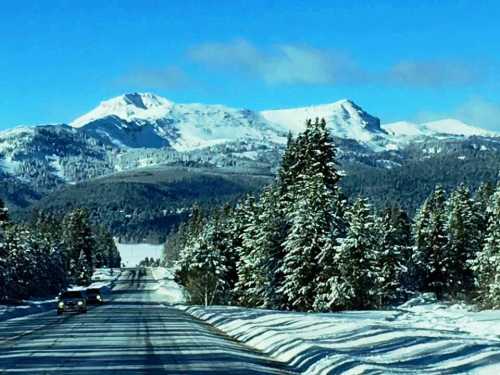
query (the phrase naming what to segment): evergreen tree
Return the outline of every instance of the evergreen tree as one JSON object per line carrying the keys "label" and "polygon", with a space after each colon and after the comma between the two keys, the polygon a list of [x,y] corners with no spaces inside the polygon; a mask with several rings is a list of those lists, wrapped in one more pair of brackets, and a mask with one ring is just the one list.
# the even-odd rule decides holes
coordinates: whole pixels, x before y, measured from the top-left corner
{"label": "evergreen tree", "polygon": [[225,257],[226,249],[224,248],[226,244],[220,239],[220,224],[217,218],[213,218],[207,222],[204,228],[193,241],[190,241],[189,247],[189,251],[184,252],[184,256],[189,255],[189,259],[181,259],[185,280],[184,284],[190,295],[191,302],[196,303],[202,303],[206,306],[216,303],[224,303],[227,293],[226,274],[227,270],[225,266],[226,261]]}
{"label": "evergreen tree", "polygon": [[237,207],[239,214],[240,230],[241,242],[236,249],[238,253],[237,270],[238,279],[235,286],[235,297],[239,303],[245,306],[260,306],[264,304],[260,297],[258,286],[261,280],[257,278],[257,272],[260,271],[260,267],[262,260],[255,250],[254,241],[257,237],[258,228],[262,225],[260,219],[256,202],[254,196],[249,196]]}
{"label": "evergreen tree", "polygon": [[500,308],[500,187],[498,187],[492,197],[489,212],[489,221],[484,246],[473,262],[472,268],[474,272],[477,289],[477,300],[483,307],[496,309]]}
{"label": "evergreen tree", "polygon": [[337,274],[330,279],[331,291],[330,301],[333,309],[359,309],[370,308],[376,305],[376,270],[375,265],[377,242],[374,219],[366,200],[359,198],[348,213],[348,228],[346,236],[336,248],[335,258]]}
{"label": "evergreen tree", "polygon": [[99,268],[106,267],[112,268],[119,267],[121,263],[121,258],[119,252],[117,248],[114,240],[112,236],[104,227],[100,226],[97,230],[95,236],[95,248],[93,254],[93,264],[95,268]]}
{"label": "evergreen tree", "polygon": [[377,304],[381,307],[397,301],[401,299],[405,293],[405,289],[409,283],[409,275],[412,265],[410,261],[411,257],[411,249],[410,245],[411,237],[411,227],[408,217],[404,211],[397,207],[392,207],[385,210],[377,225],[378,242],[375,254],[376,258],[375,263],[376,274],[377,274],[376,280]]}
{"label": "evergreen tree", "polygon": [[494,186],[491,183],[487,182],[481,184],[478,189],[474,197],[474,210],[477,220],[478,236],[478,240],[481,247],[483,246],[485,238],[490,217],[491,198],[495,190]]}
{"label": "evergreen tree", "polygon": [[450,197],[448,204],[448,221],[446,227],[448,236],[447,241],[447,264],[441,265],[447,269],[446,286],[447,292],[453,295],[462,295],[471,291],[473,287],[473,276],[470,264],[480,250],[480,243],[478,223],[474,208],[474,203],[470,196],[470,192],[465,186],[461,185]]}
{"label": "evergreen tree", "polygon": [[279,205],[278,190],[271,186],[261,194],[260,200],[256,203],[252,200],[246,202],[247,219],[242,234],[242,241],[239,249],[240,257],[238,264],[238,277],[237,289],[241,303],[250,306],[269,308],[273,307],[278,308],[283,304],[282,297],[278,290],[281,283],[282,275],[280,269],[282,263],[283,253],[282,243],[285,237],[282,214]]}
{"label": "evergreen tree", "polygon": [[64,218],[63,225],[63,230],[62,237],[65,250],[66,263],[65,267],[68,271],[68,276],[70,281],[82,285],[90,283],[93,270],[93,254],[95,247],[95,241],[90,224],[88,212],[84,209],[75,209]]}
{"label": "evergreen tree", "polygon": [[30,247],[29,238],[31,234],[25,226],[19,225],[9,225],[5,232],[5,239],[7,246],[7,265],[9,269],[9,276],[7,286],[7,293],[10,298],[21,299],[29,297],[33,285],[32,282],[33,273],[37,272],[36,267],[33,249]]}
{"label": "evergreen tree", "polygon": [[415,245],[413,256],[413,261],[416,269],[415,276],[418,285],[417,290],[425,292],[434,292],[439,298],[444,295],[448,273],[448,265],[449,261],[447,251],[446,213],[445,206],[445,194],[443,189],[438,185],[435,190],[422,206],[416,217],[415,223],[414,240]]}
{"label": "evergreen tree", "polygon": [[[297,189],[296,201],[288,214],[288,218],[290,222],[290,231],[284,243],[285,254],[281,268],[283,275],[283,284],[279,291],[284,294],[289,302],[288,307],[303,311],[313,310],[315,300],[318,274],[322,271],[317,259],[327,262],[325,254],[331,254],[331,249],[335,243],[332,224],[332,192],[324,184],[322,175],[319,173],[311,176],[302,176],[302,186]],[[321,295],[315,303],[322,306],[326,303],[323,296],[326,288],[321,284]]]}
{"label": "evergreen tree", "polygon": [[7,299],[7,287],[9,282],[10,276],[8,261],[8,247],[6,241],[5,234],[5,230],[7,227],[9,222],[8,215],[8,209],[4,206],[4,202],[0,198],[0,302]]}

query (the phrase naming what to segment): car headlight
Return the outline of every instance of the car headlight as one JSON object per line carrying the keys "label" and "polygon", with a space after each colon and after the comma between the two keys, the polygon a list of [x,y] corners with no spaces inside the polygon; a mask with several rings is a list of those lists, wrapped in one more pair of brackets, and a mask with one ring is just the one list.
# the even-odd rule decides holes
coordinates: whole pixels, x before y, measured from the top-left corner
{"label": "car headlight", "polygon": [[60,308],[63,308],[64,306],[64,302],[60,301],[58,304],[59,309]]}
{"label": "car headlight", "polygon": [[80,306],[84,305],[83,304],[83,301],[78,301],[77,305],[78,304]]}
{"label": "car headlight", "polygon": [[100,295],[98,295],[96,296],[97,300],[101,301],[101,299],[102,299]]}

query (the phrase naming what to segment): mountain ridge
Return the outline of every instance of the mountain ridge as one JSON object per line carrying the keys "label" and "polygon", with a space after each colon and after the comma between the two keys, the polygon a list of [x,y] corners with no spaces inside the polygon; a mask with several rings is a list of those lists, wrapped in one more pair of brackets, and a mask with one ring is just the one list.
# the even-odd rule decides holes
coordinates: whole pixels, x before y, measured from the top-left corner
{"label": "mountain ridge", "polygon": [[[382,124],[379,118],[368,113],[359,105],[347,99],[325,104],[304,107],[263,111],[227,107],[223,105],[185,104],[175,102],[151,93],[130,93],[106,100],[68,125],[64,124],[14,128],[0,132],[0,180],[15,179],[34,188],[36,192],[51,191],[62,185],[75,183],[125,170],[157,165],[243,166],[248,167],[266,165],[270,172],[276,169],[286,142],[288,132],[296,133],[303,130],[307,118],[325,118],[337,145],[340,159],[389,168],[401,165],[401,160],[416,153],[421,157],[428,157],[429,150],[445,150],[435,142],[454,142],[476,137],[497,141],[498,134],[474,127],[455,120],[444,120],[422,124],[406,122]],[[481,148],[492,149],[494,142],[482,142]]]}

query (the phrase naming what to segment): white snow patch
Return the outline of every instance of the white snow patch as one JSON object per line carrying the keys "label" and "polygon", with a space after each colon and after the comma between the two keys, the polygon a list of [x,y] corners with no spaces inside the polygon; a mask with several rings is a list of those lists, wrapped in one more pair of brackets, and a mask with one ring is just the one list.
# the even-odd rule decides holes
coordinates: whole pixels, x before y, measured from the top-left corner
{"label": "white snow patch", "polygon": [[156,289],[157,294],[161,295],[162,299],[166,302],[172,304],[178,304],[186,302],[186,292],[184,288],[179,285],[173,280],[174,276],[174,271],[169,268],[159,267],[151,268],[154,279],[158,281],[158,289]]}
{"label": "white snow patch", "polygon": [[117,247],[121,257],[123,263],[127,267],[135,267],[143,260],[147,257],[156,259],[161,257],[163,249],[163,245],[151,244],[144,243],[134,244],[125,244],[115,241]]}
{"label": "white snow patch", "polygon": [[274,358],[294,365],[302,374],[350,373],[402,373],[406,374],[425,373],[461,373],[500,374],[500,311],[489,311],[475,312],[463,305],[447,305],[438,302],[430,295],[423,295],[393,310],[381,311],[349,311],[337,313],[301,313],[217,306],[207,308],[190,306],[178,307],[210,323],[242,342],[265,352]]}

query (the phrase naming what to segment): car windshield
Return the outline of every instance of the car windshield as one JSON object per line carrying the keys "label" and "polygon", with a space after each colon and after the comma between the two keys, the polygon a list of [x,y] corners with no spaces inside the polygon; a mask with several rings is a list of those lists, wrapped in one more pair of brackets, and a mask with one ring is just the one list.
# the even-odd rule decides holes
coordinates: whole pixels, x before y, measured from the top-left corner
{"label": "car windshield", "polygon": [[83,293],[80,291],[66,291],[68,292],[64,292],[62,296],[64,298],[83,298]]}

